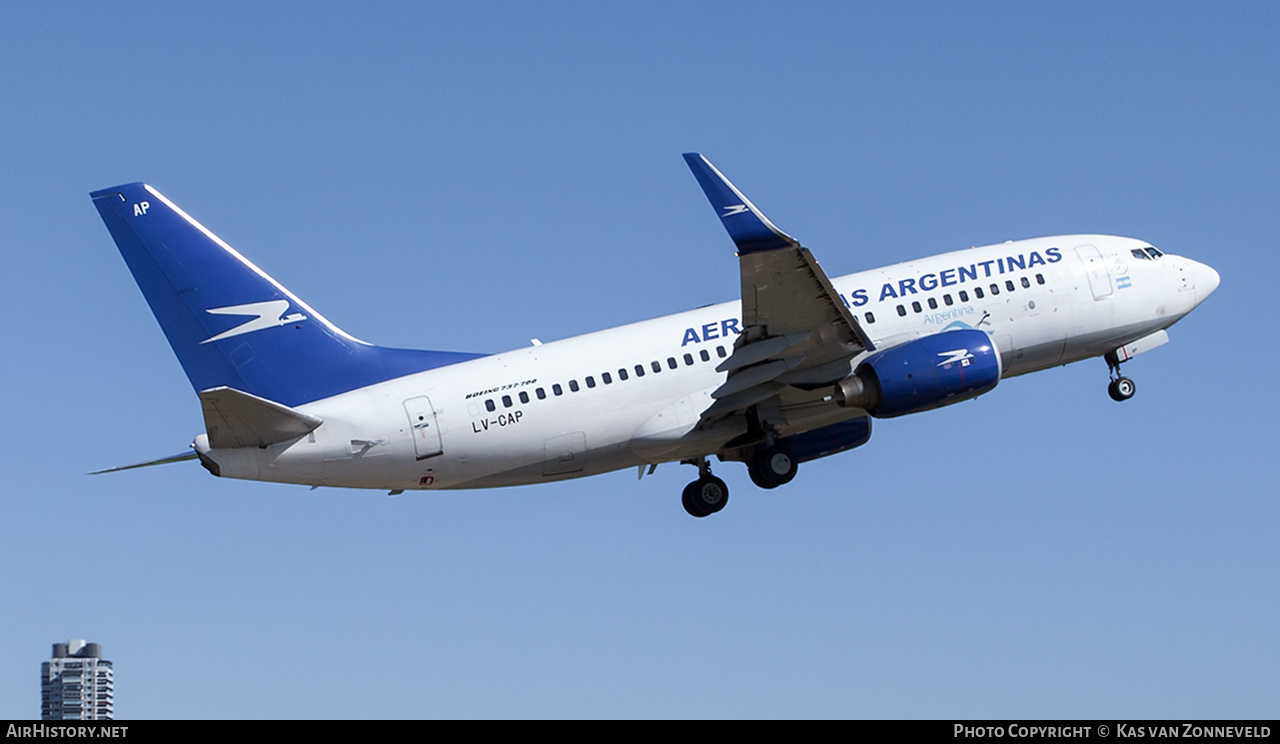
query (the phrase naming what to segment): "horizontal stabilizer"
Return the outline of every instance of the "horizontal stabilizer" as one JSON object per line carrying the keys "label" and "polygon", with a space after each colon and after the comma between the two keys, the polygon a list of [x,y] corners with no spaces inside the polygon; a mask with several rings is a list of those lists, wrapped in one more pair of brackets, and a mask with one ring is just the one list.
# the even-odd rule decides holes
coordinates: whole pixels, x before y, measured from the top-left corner
{"label": "horizontal stabilizer", "polygon": [[319,427],[323,419],[280,404],[227,387],[220,387],[199,392],[210,446],[216,448],[262,447],[300,437]]}
{"label": "horizontal stabilizer", "polygon": [[151,466],[183,461],[194,460],[198,458],[196,452],[188,450],[188,451],[163,458],[129,465],[115,467],[91,472],[90,475],[94,475],[121,471]]}

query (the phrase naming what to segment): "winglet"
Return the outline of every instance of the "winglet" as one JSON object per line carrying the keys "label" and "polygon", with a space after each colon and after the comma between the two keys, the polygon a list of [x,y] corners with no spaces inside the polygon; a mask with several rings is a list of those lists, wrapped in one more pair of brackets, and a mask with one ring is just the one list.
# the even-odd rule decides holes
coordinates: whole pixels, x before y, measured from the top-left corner
{"label": "winglet", "polygon": [[684,153],[683,156],[697,180],[737,247],[739,255],[797,246],[798,242],[775,226],[700,153]]}

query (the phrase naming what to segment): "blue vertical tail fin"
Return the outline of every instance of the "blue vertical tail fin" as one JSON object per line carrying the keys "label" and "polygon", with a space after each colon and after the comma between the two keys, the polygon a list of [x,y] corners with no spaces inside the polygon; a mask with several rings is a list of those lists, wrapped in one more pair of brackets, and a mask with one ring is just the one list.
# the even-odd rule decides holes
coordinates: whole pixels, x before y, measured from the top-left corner
{"label": "blue vertical tail fin", "polygon": [[150,186],[132,183],[90,193],[95,205],[196,392],[225,386],[289,406],[302,404],[386,380],[482,356],[477,354],[383,348],[371,345],[346,334]]}

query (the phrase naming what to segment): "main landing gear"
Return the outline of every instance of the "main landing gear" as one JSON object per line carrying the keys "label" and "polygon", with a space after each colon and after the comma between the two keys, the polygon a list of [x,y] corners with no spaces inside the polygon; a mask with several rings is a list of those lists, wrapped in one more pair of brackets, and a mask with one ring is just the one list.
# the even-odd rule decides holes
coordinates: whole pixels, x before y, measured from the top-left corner
{"label": "main landing gear", "polygon": [[1133,397],[1136,391],[1136,386],[1133,380],[1120,374],[1120,366],[1118,362],[1113,362],[1110,354],[1107,359],[1111,380],[1108,386],[1108,394],[1115,402],[1123,402]]}
{"label": "main landing gear", "polygon": [[699,478],[686,486],[682,494],[682,503],[687,512],[694,517],[705,517],[721,510],[727,503],[729,495],[727,485],[720,479],[711,474],[709,462],[705,456],[695,460],[684,461],[698,466]]}
{"label": "main landing gear", "polygon": [[761,488],[768,489],[776,488],[789,482],[796,476],[798,465],[793,454],[786,447],[776,444],[762,449],[751,458],[748,463],[748,471],[752,481]]}
{"label": "main landing gear", "polygon": [[[689,514],[696,517],[706,517],[723,509],[728,500],[728,489],[724,481],[712,475],[708,459],[702,457],[683,461],[684,463],[697,465],[699,469],[699,478],[686,486],[682,494],[682,504]],[[748,471],[752,480],[757,486],[767,489],[776,488],[791,481],[797,473],[798,463],[793,453],[784,446],[777,444],[761,448],[748,462]]]}

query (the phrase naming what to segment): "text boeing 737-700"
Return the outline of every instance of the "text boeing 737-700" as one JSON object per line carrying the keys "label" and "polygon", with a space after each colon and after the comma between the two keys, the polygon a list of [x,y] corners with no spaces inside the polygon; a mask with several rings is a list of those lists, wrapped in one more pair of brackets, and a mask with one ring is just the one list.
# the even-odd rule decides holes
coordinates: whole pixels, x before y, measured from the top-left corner
{"label": "text boeing 737-700", "polygon": [[224,477],[325,486],[403,490],[495,487],[550,481],[675,461],[696,465],[699,476],[683,490],[683,507],[694,516],[704,517],[725,507],[729,490],[711,472],[710,459],[745,462],[755,484],[770,489],[791,481],[799,463],[858,447],[870,439],[871,420],[921,412],[973,398],[993,389],[1001,379],[1101,355],[1111,370],[1110,396],[1120,402],[1134,395],[1134,383],[1119,374],[1120,363],[1168,341],[1166,330],[1216,290],[1220,276],[1205,264],[1161,252],[1142,240],[1104,235],[1070,235],[1023,240],[961,250],[829,280],[808,249],[777,228],[705,158],[692,152],[684,158],[737,246],[742,299],[496,355],[376,347],[348,335],[151,187],[138,182],[91,193],[94,202],[202,403],[205,427],[187,453],[145,464],[197,458],[211,473]]}

